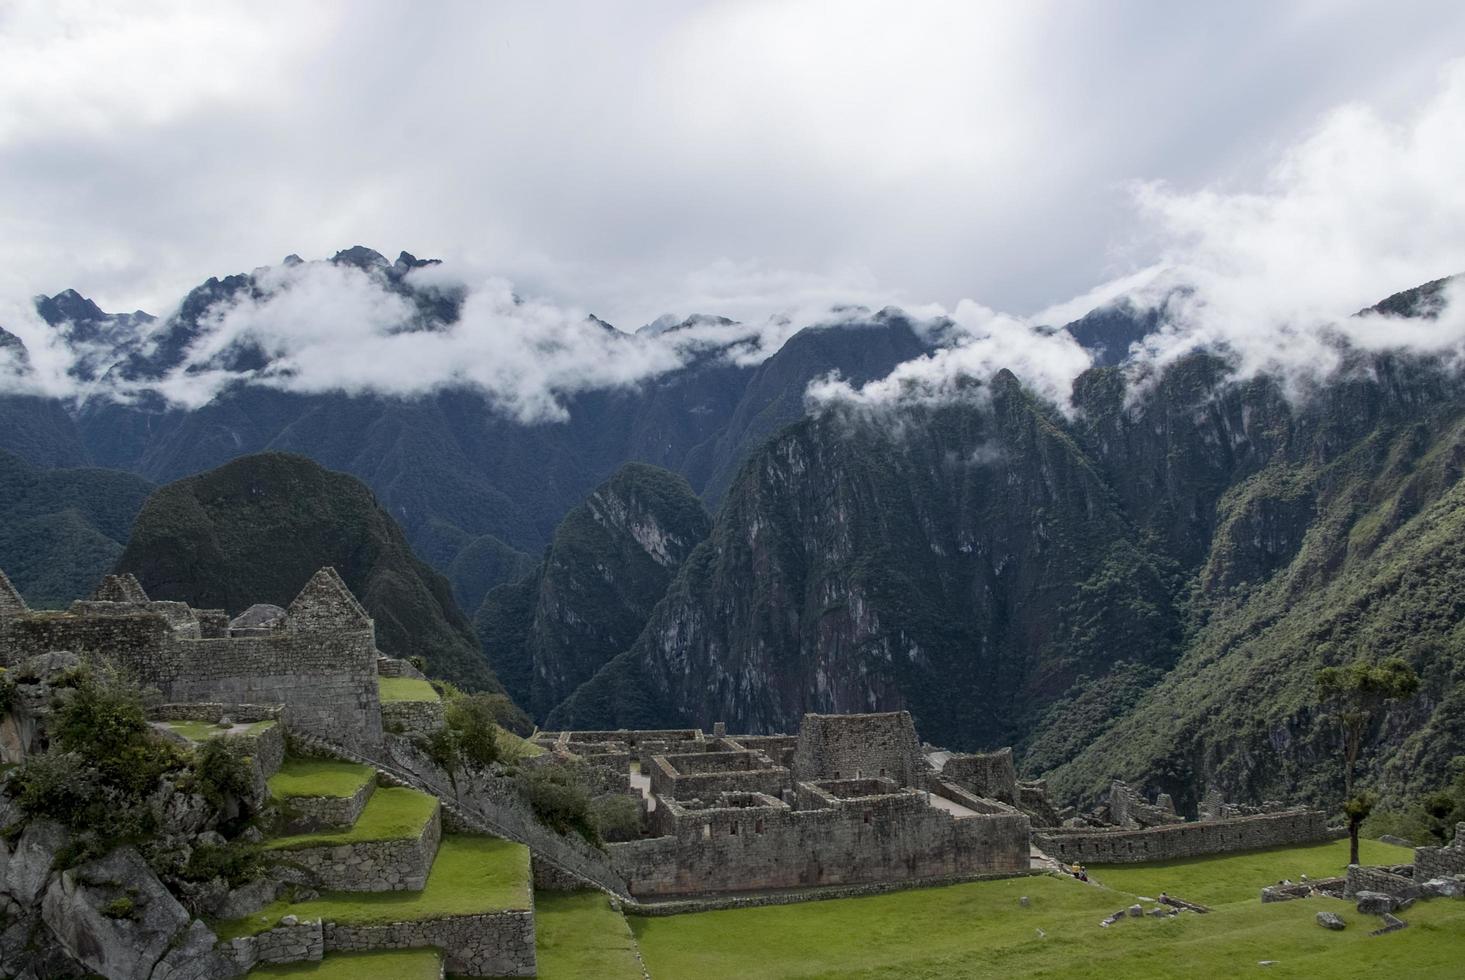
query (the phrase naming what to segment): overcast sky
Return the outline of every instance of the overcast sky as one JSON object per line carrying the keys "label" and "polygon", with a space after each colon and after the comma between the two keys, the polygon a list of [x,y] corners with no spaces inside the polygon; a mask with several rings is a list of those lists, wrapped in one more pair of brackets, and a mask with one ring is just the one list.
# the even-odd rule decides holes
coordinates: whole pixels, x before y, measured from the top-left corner
{"label": "overcast sky", "polygon": [[[861,2],[551,3],[0,2],[0,291],[11,299],[75,286],[108,309],[164,311],[200,280],[275,262],[291,251],[315,259],[355,243],[449,259],[460,269],[511,279],[519,291],[595,312],[628,330],[664,312],[755,316],[782,306],[839,299],[980,305],[1024,315],[1156,262],[1211,204],[1275,192],[1294,149],[1352,112],[1390,140],[1449,93],[1449,63],[1465,53],[1465,5],[1457,2],[1323,3],[865,3]],[[1423,249],[1405,259],[1396,287],[1452,272],[1458,255]],[[1463,161],[1443,160],[1457,185]]]}

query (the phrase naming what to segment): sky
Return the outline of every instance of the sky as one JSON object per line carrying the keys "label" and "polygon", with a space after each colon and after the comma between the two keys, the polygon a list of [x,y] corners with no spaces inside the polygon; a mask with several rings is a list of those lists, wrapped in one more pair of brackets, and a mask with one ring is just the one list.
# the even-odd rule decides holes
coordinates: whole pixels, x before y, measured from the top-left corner
{"label": "sky", "polygon": [[[532,298],[537,322],[575,323],[591,312],[629,331],[666,313],[814,322],[834,303],[950,314],[993,350],[1061,386],[1079,363],[1071,350],[1031,349],[1031,327],[1072,317],[1117,293],[1183,281],[1205,287],[1182,336],[1160,339],[1155,358],[1239,328],[1256,344],[1256,370],[1296,349],[1278,326],[1354,310],[1396,290],[1465,269],[1465,4],[1448,2],[1022,3],[719,2],[561,3],[131,3],[0,0],[0,320],[28,341],[27,297],[74,287],[109,310],[166,313],[199,281],[278,262],[290,252],[317,259],[354,244],[439,258],[475,290],[484,318],[502,317],[506,295]],[[334,368],[349,338],[332,326],[310,352],[290,338],[342,313],[322,307],[270,328],[288,353]],[[677,362],[676,352],[638,349],[629,366],[575,375],[569,386],[633,381]],[[481,345],[422,353],[433,384],[452,377],[464,353],[492,354]],[[526,413],[555,412],[555,382],[545,376]],[[229,329],[260,329],[257,309],[220,314]],[[595,358],[599,341],[576,334],[566,350]],[[318,385],[377,384],[367,379],[324,372]]]}

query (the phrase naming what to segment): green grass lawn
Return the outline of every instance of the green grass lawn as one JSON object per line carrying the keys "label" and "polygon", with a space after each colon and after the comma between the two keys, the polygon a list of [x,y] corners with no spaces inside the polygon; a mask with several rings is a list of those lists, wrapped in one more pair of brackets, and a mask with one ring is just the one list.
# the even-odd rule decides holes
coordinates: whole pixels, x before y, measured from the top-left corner
{"label": "green grass lawn", "polygon": [[303,759],[287,758],[277,772],[268,779],[270,793],[279,800],[299,797],[351,797],[364,785],[374,778],[375,772],[370,766],[332,760]]}
{"label": "green grass lawn", "polygon": [[[1221,905],[1208,915],[1184,914],[1172,919],[1126,918],[1106,930],[1097,924],[1103,917],[1134,902],[1134,894],[1054,876],[977,883],[844,900],[658,918],[628,917],[653,978],[799,980],[926,978],[1122,977],[1126,978],[1262,976],[1360,978],[1388,975],[1414,978],[1459,977],[1465,957],[1465,902],[1442,900],[1416,904],[1403,914],[1410,928],[1383,937],[1368,936],[1381,921],[1356,913],[1348,902],[1317,899],[1262,905],[1247,883],[1249,898]],[[1277,851],[1265,874],[1273,883],[1291,860],[1308,875],[1311,847]],[[1331,932],[1316,925],[1315,913],[1324,909],[1338,911],[1349,924],[1345,932]],[[1201,883],[1203,869],[1188,862],[1176,882]],[[1244,880],[1251,875],[1235,867],[1207,877]],[[1146,877],[1136,877],[1146,895],[1158,893]],[[1273,967],[1258,967],[1260,960],[1275,960]],[[1319,875],[1329,868],[1325,853]]]}
{"label": "green grass lawn", "polygon": [[[192,741],[201,742],[230,731],[233,726],[220,726],[210,722],[192,720],[164,721],[164,725],[172,731]],[[257,735],[276,725],[276,720],[266,719],[251,724],[237,734],[251,736]]]}
{"label": "green grass lawn", "polygon": [[228,730],[210,722],[192,720],[164,721],[165,726],[173,732],[193,741],[204,741]]}
{"label": "green grass lawn", "polygon": [[510,759],[541,756],[546,752],[544,748],[529,741],[500,726],[496,726],[499,745],[506,757]]}
{"label": "green grass lawn", "polygon": [[384,951],[327,954],[322,961],[261,966],[250,972],[245,980],[262,980],[266,978],[309,978],[313,980],[437,980],[441,972],[441,956],[435,949]]}
{"label": "green grass lawn", "polygon": [[224,940],[261,932],[276,925],[283,915],[294,914],[305,920],[319,919],[346,924],[365,925],[531,907],[531,875],[529,851],[523,845],[488,837],[465,835],[445,835],[425,887],[421,892],[323,893],[319,898],[304,902],[277,901],[247,918],[215,924],[215,932]]}
{"label": "green grass lawn", "polygon": [[441,700],[438,693],[428,681],[411,678],[378,677],[379,697],[382,702],[401,701],[425,701],[436,702]]}
{"label": "green grass lawn", "polygon": [[536,950],[539,977],[543,980],[580,980],[585,977],[600,980],[641,980],[641,968],[635,952],[634,940],[624,917],[610,908],[608,897],[596,890],[572,893],[539,893],[536,897]]}
{"label": "green grass lawn", "polygon": [[288,850],[308,847],[331,846],[369,841],[397,840],[419,837],[439,804],[436,797],[407,788],[389,787],[375,790],[356,822],[351,828],[296,835],[268,840],[264,846],[271,850]]}
{"label": "green grass lawn", "polygon": [[[1346,874],[1350,843],[1344,839],[1308,845],[1152,863],[1087,866],[1091,879],[1119,890],[1152,897],[1163,891],[1188,901],[1206,905],[1258,900],[1261,888],[1285,878],[1297,882],[1303,874],[1315,879]],[[1413,850],[1364,839],[1360,844],[1360,859],[1363,864],[1392,864],[1413,862]]]}

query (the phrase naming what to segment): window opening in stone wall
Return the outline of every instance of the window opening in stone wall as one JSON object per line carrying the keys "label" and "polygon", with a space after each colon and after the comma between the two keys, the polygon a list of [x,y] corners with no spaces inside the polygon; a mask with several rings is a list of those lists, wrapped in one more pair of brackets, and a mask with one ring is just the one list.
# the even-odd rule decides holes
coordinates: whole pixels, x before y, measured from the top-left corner
{"label": "window opening in stone wall", "polygon": [[730,825],[729,834],[735,837],[738,833],[738,824],[735,822]]}
{"label": "window opening in stone wall", "polygon": [[863,822],[870,825],[872,817],[872,811],[866,809],[863,814]]}
{"label": "window opening in stone wall", "polygon": [[711,833],[710,823],[704,823],[702,830],[702,835],[704,839],[710,839]]}
{"label": "window opening in stone wall", "polygon": [[755,833],[760,834],[764,833],[764,820],[760,818],[756,821],[755,826]]}

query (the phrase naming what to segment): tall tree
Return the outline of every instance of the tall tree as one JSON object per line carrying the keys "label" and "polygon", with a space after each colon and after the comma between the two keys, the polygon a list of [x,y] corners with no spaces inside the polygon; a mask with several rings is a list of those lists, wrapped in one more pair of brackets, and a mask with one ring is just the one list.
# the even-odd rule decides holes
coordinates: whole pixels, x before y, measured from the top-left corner
{"label": "tall tree", "polygon": [[1356,762],[1372,720],[1390,702],[1411,696],[1419,688],[1419,678],[1411,666],[1401,658],[1395,657],[1378,662],[1361,659],[1345,666],[1324,668],[1317,673],[1316,684],[1320,702],[1337,716],[1344,733],[1345,814],[1348,819],[1350,839],[1350,865],[1359,863],[1359,828],[1377,803],[1377,794],[1371,791],[1354,792]]}

